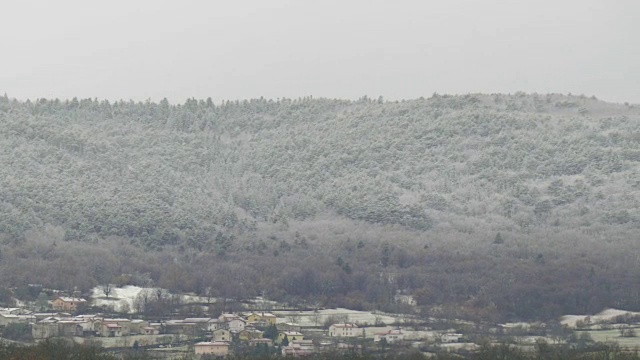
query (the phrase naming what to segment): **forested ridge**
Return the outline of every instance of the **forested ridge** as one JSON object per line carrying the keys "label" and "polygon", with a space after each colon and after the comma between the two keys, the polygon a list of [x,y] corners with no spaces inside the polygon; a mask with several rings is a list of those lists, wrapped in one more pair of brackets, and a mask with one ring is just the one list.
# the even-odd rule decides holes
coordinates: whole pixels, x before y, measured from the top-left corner
{"label": "forested ridge", "polygon": [[[221,293],[240,291],[226,288],[225,282],[243,283],[242,295],[254,295],[267,287],[275,297],[310,297],[364,307],[388,305],[390,291],[416,292],[426,309],[440,309],[443,304],[463,304],[475,312],[521,317],[546,317],[566,311],[595,311],[604,306],[640,307],[637,284],[632,279],[640,275],[638,240],[640,225],[640,106],[614,104],[583,96],[520,94],[437,96],[397,102],[364,97],[356,101],[311,98],[214,102],[191,99],[178,106],[163,102],[112,102],[88,99],[20,101],[0,96],[0,235],[3,256],[0,265],[7,287],[26,282],[50,282],[52,286],[86,288],[124,274],[147,274],[156,284],[201,292],[212,287]],[[69,267],[89,270],[62,280],[51,273],[52,267],[61,272]],[[526,289],[503,291],[493,287],[506,286]],[[390,274],[382,285],[379,273]]]}

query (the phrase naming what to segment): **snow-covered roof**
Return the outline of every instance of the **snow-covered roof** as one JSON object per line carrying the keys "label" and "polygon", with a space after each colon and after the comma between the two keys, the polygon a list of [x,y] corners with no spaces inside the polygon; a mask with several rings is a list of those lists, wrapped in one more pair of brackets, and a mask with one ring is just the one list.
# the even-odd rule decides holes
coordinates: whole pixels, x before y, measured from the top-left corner
{"label": "snow-covered roof", "polygon": [[10,313],[21,310],[20,309],[20,308],[0,308],[0,313]]}
{"label": "snow-covered roof", "polygon": [[59,299],[65,302],[85,302],[88,301],[82,298],[66,297],[60,297],[56,298]]}
{"label": "snow-covered roof", "polygon": [[212,319],[210,318],[186,318],[185,317],[184,322],[201,323],[208,322]]}
{"label": "snow-covered roof", "polygon": [[299,332],[295,331],[284,331],[280,333],[282,333],[286,335],[287,336],[302,336],[303,334]]}
{"label": "snow-covered roof", "polygon": [[131,322],[131,320],[130,319],[114,318],[107,318],[103,319],[103,322],[118,322],[116,323],[123,322]]}

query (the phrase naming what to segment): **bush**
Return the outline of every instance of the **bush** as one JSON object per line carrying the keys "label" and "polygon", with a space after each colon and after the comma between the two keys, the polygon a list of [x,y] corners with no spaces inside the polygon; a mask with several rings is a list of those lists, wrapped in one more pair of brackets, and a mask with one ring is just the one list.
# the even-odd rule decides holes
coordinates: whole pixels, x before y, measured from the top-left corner
{"label": "bush", "polygon": [[7,339],[18,341],[32,341],[31,327],[27,324],[17,323],[11,323],[13,324],[8,324],[5,328],[3,332],[3,337]]}

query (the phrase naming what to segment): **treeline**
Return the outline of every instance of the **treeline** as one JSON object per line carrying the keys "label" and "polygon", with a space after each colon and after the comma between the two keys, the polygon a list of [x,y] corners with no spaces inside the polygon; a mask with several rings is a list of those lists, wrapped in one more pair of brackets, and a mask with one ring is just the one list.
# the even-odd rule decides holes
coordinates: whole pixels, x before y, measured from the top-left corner
{"label": "treeline", "polygon": [[[297,245],[278,238],[266,240],[277,250],[263,252],[244,249],[222,255],[190,249],[149,252],[123,239],[111,238],[97,242],[60,241],[56,244],[50,243],[46,236],[29,234],[28,240],[4,250],[0,261],[5,287],[17,287],[11,291],[0,291],[0,301],[8,304],[12,295],[24,300],[38,301],[40,288],[26,285],[37,283],[53,288],[86,294],[92,287],[109,283],[119,285],[159,286],[174,292],[193,292],[206,297],[240,300],[259,295],[294,305],[329,307],[340,306],[358,310],[380,309],[391,312],[412,313],[419,310],[426,316],[501,321],[512,319],[552,319],[564,314],[591,314],[610,306],[632,310],[640,309],[637,284],[638,266],[620,254],[614,256],[621,262],[612,264],[609,258],[566,254],[550,256],[532,252],[527,258],[521,254],[511,254],[499,245],[491,245],[492,250],[471,255],[444,249],[398,243],[380,242],[373,236],[371,241],[335,240],[329,245]],[[131,309],[146,315],[166,315],[181,308],[169,298],[161,298],[156,307],[160,311],[147,314],[148,310]],[[417,310],[393,301],[398,293],[414,294],[419,306]],[[218,311],[230,311],[234,309],[226,308]]]}
{"label": "treeline", "polygon": [[20,101],[0,96],[0,285],[13,288],[33,283],[72,291],[110,282],[161,286],[173,290],[238,298],[266,293],[272,299],[366,308],[398,309],[392,298],[397,292],[414,294],[426,313],[495,318],[549,318],[565,313],[594,313],[607,306],[640,310],[638,285],[632,281],[640,275],[639,227],[640,109],[634,106],[605,103],[591,97],[550,94],[435,96],[397,103],[365,97],[357,101],[306,98],[273,100],[259,99],[214,104],[211,100],[190,100],[178,106],[163,102],[111,102],[92,99]]}

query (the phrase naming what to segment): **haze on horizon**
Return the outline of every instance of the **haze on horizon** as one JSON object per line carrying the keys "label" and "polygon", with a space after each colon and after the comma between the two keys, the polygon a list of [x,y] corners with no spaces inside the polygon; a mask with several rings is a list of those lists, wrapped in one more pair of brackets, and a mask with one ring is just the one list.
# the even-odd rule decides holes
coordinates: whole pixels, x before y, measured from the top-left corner
{"label": "haze on horizon", "polygon": [[407,99],[439,93],[548,92],[594,95],[606,101],[640,103],[640,42],[636,38],[640,31],[640,3],[632,0],[548,0],[526,1],[486,0],[423,1],[417,0],[381,1],[354,0],[350,1],[269,0],[217,1],[189,0],[179,1],[110,1],[62,0],[54,2],[4,0],[0,17],[0,92],[19,99],[87,97],[114,100],[159,100],[165,97],[172,102],[181,102],[188,98],[232,99],[298,97],[306,96],[355,99],[365,95],[390,99]]}

